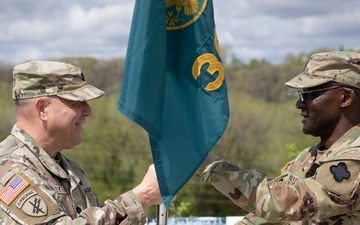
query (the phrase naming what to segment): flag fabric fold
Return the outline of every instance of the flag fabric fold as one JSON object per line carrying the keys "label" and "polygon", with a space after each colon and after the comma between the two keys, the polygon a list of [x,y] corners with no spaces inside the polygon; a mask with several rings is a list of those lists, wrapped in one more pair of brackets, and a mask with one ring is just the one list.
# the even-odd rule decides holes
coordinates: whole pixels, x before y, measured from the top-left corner
{"label": "flag fabric fold", "polygon": [[119,111],[148,131],[153,159],[164,203],[167,208],[176,194],[191,177],[220,138],[225,130],[229,119],[229,110],[224,71],[220,56],[219,46],[216,33],[212,0],[136,0],[124,70],[120,91],[118,105]]}

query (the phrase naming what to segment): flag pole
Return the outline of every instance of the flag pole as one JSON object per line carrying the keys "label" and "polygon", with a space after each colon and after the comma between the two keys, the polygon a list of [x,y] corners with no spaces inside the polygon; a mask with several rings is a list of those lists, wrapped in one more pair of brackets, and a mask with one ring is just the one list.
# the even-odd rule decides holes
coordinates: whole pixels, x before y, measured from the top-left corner
{"label": "flag pole", "polygon": [[162,205],[158,205],[158,206],[157,223],[155,224],[160,225],[167,225],[168,212],[164,204],[160,204]]}

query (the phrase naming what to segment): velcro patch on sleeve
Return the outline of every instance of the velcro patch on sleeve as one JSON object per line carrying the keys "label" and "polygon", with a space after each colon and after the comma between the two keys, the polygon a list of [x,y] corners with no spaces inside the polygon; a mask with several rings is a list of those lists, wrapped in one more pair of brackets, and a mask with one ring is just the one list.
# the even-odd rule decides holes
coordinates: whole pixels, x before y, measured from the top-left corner
{"label": "velcro patch on sleeve", "polygon": [[[21,222],[25,222],[28,224],[35,224],[41,222],[46,221],[49,216],[53,218],[61,215],[57,202],[53,199],[24,174],[14,176],[8,183],[4,188],[3,186],[0,196],[1,202],[6,203],[0,207],[4,207],[11,212],[9,216],[15,215],[13,217],[16,221]],[[19,219],[22,221],[18,221]]]}
{"label": "velcro patch on sleeve", "polygon": [[335,161],[327,162],[319,168],[316,180],[324,186],[328,190],[338,195],[342,200],[346,201],[352,198],[352,195],[355,189],[359,186],[358,179],[360,168],[360,162],[355,160],[341,160]]}
{"label": "velcro patch on sleeve", "polygon": [[26,187],[29,186],[29,182],[21,176],[19,175],[9,183],[1,193],[0,196],[0,200],[4,202],[7,205],[11,204],[16,197],[19,196]]}
{"label": "velcro patch on sleeve", "polygon": [[32,189],[30,189],[22,195],[20,197],[16,203],[16,206],[22,211],[26,214],[33,217],[38,217],[47,215],[47,211],[48,211],[46,202],[42,199],[38,193]]}

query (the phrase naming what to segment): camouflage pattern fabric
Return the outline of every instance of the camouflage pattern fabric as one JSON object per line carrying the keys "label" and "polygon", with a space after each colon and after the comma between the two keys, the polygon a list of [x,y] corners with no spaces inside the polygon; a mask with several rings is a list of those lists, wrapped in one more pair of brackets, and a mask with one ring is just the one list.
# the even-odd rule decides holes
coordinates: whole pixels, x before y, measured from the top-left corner
{"label": "camouflage pattern fabric", "polygon": [[284,84],[289,87],[297,89],[301,89],[313,87],[321,85],[332,81],[355,87],[360,88],[360,54],[356,52],[344,51],[333,51],[331,52],[326,52],[313,54],[308,61],[302,72],[298,75],[289,81]]}
{"label": "camouflage pattern fabric", "polygon": [[76,225],[85,224],[145,224],[146,221],[144,209],[134,193],[129,191],[121,195],[114,200],[107,200],[102,208],[97,198],[83,169],[75,162],[59,153],[54,161],[42,148],[37,145],[33,139],[16,125],[14,125],[12,132],[5,140],[0,143],[0,224],[12,225],[13,224],[72,224]]}
{"label": "camouflage pattern fabric", "polygon": [[45,96],[58,96],[58,97],[74,101],[87,101],[101,97],[105,92],[87,83],[84,75],[79,68],[72,65],[61,62],[51,61],[34,61],[25,63],[14,66],[13,73],[13,89],[12,98],[17,100]]}
{"label": "camouflage pattern fabric", "polygon": [[260,224],[307,225],[360,225],[360,189],[359,185],[360,179],[360,126],[355,126],[346,133],[327,150],[321,151],[315,146],[303,150],[298,157],[286,166],[280,176],[275,179],[269,179],[263,172],[256,170],[246,170],[238,167],[212,154],[208,156],[197,172],[203,181],[211,184],[240,207],[250,212],[238,225]]}

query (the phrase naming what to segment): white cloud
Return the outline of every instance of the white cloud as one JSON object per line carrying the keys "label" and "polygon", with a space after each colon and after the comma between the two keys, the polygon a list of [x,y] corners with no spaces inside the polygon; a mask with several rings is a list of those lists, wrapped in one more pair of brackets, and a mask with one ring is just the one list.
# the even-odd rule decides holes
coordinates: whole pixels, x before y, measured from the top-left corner
{"label": "white cloud", "polygon": [[[279,62],[290,52],[294,53],[307,52],[323,47],[331,49],[337,49],[342,46],[346,49],[359,50],[358,38],[360,34],[357,18],[360,13],[360,1],[354,0],[341,1],[337,0],[301,0],[275,0],[271,1],[259,0],[214,0],[215,18],[220,44],[232,46],[233,51],[242,61],[247,61],[253,58],[264,59],[273,62]],[[15,63],[30,59],[42,59],[61,56],[68,56],[87,55],[96,57],[107,58],[125,55],[135,0],[64,0],[60,1],[52,0],[41,2],[34,0],[3,0],[0,10],[0,59]]]}

